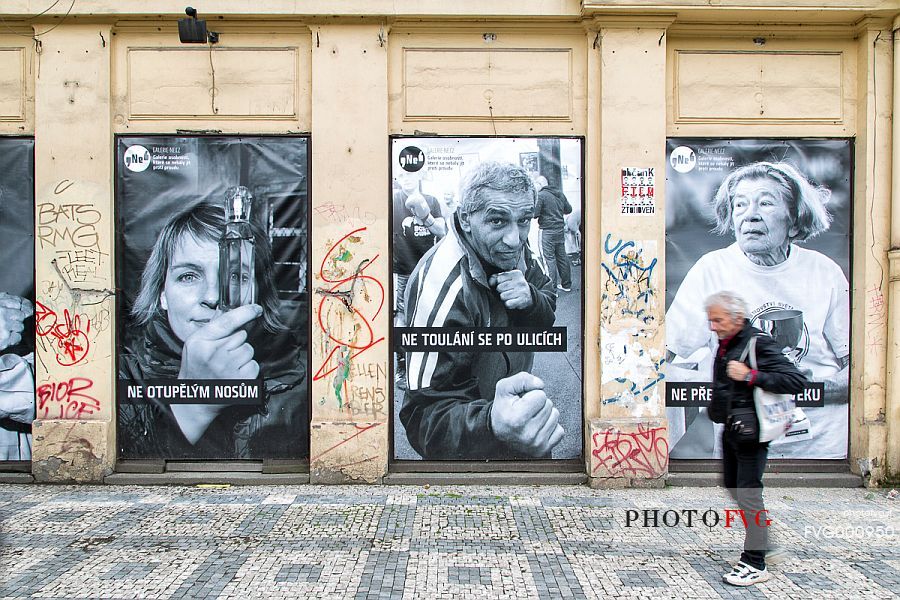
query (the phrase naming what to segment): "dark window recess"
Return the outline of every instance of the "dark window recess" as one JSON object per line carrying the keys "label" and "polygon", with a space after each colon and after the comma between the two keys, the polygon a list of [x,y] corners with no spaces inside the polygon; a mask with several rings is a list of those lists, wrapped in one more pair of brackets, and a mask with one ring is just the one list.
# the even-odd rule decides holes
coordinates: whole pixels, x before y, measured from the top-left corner
{"label": "dark window recess", "polygon": [[[265,207],[270,241],[272,245],[276,281],[280,282],[279,296],[282,300],[305,301],[307,297],[308,231],[308,199],[307,180],[304,178],[298,181],[280,182],[257,186],[252,190],[255,200]],[[285,283],[291,282],[290,289]]]}
{"label": "dark window recess", "polygon": [[[305,272],[301,273],[300,264],[294,263],[280,262],[276,260],[274,267],[276,281],[279,282],[279,295],[283,297],[292,293],[296,294],[303,289],[304,282],[298,278],[302,275],[305,277]],[[286,289],[288,283],[292,283],[293,289]]]}
{"label": "dark window recess", "polygon": [[280,263],[295,263],[299,264],[305,255],[305,240],[298,236],[286,236],[284,237],[274,237],[272,240],[272,248],[275,260]]}
{"label": "dark window recess", "polygon": [[277,211],[272,212],[270,226],[276,228],[288,228],[295,227],[297,223],[303,223],[305,227],[307,217],[306,204],[306,187],[305,182],[302,185],[302,202],[281,202],[278,207]]}

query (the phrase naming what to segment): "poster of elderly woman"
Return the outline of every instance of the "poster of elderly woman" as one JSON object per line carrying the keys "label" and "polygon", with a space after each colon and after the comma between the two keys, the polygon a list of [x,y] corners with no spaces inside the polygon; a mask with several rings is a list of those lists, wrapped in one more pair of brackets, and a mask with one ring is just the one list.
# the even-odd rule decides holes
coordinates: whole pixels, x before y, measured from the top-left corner
{"label": "poster of elderly woman", "polygon": [[117,138],[116,204],[118,220],[117,275],[123,298],[119,308],[118,405],[119,457],[125,459],[302,459],[309,455],[307,362],[308,288],[307,267],[308,145],[305,137],[198,137],[145,136]]}
{"label": "poster of elderly woman", "polygon": [[848,140],[804,139],[800,140],[708,139],[686,138],[667,140],[666,251],[667,410],[671,458],[709,458],[721,456],[719,427],[706,415],[707,389],[717,342],[707,323],[703,300],[717,291],[736,291],[747,301],[750,323],[775,338],[784,353],[811,381],[797,399],[793,426],[786,436],[771,444],[770,458],[846,459],[848,446],[850,333],[849,283],[852,186],[852,143]]}

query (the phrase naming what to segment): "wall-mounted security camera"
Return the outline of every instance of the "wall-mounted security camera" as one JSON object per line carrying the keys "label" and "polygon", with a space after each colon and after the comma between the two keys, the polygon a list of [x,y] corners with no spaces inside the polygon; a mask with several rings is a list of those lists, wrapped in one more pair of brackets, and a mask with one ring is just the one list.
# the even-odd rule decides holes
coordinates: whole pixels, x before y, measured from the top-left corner
{"label": "wall-mounted security camera", "polygon": [[208,31],[206,21],[197,18],[197,10],[190,6],[185,9],[187,17],[178,20],[179,39],[181,43],[208,43],[213,44],[219,41],[218,33]]}

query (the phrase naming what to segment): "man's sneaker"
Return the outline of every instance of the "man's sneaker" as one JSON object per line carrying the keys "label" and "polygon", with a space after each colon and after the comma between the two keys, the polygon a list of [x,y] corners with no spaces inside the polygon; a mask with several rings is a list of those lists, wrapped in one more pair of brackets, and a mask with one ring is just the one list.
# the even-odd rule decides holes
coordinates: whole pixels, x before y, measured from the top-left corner
{"label": "man's sneaker", "polygon": [[407,385],[406,360],[404,355],[400,355],[396,361],[395,382],[398,389],[405,391],[407,390]]}
{"label": "man's sneaker", "polygon": [[557,284],[557,289],[558,289],[565,292],[569,292],[571,291],[571,287],[566,287],[561,284]]}
{"label": "man's sneaker", "polygon": [[790,557],[790,553],[783,546],[774,546],[767,551],[765,556],[766,566],[770,565],[774,566],[786,562]]}
{"label": "man's sneaker", "polygon": [[770,579],[770,575],[767,569],[757,569],[743,562],[740,562],[733,567],[732,571],[722,576],[724,581],[732,585],[744,587],[759,583],[764,582]]}
{"label": "man's sneaker", "polygon": [[404,368],[402,371],[398,368],[395,374],[395,382],[398,389],[405,391],[408,389],[406,373]]}

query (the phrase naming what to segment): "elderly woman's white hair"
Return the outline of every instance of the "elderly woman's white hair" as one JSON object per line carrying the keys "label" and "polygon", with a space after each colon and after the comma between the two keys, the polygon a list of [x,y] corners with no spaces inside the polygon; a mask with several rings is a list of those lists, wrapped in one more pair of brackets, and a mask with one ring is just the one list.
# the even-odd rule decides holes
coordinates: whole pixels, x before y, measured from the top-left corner
{"label": "elderly woman's white hair", "polygon": [[733,229],[732,211],[733,207],[733,192],[738,183],[745,179],[773,179],[783,192],[797,233],[790,242],[808,240],[825,231],[830,227],[831,217],[825,206],[830,196],[830,190],[813,184],[791,164],[782,162],[777,163],[757,162],[739,168],[730,173],[719,186],[714,199],[714,207],[717,225],[714,232],[724,235]]}

